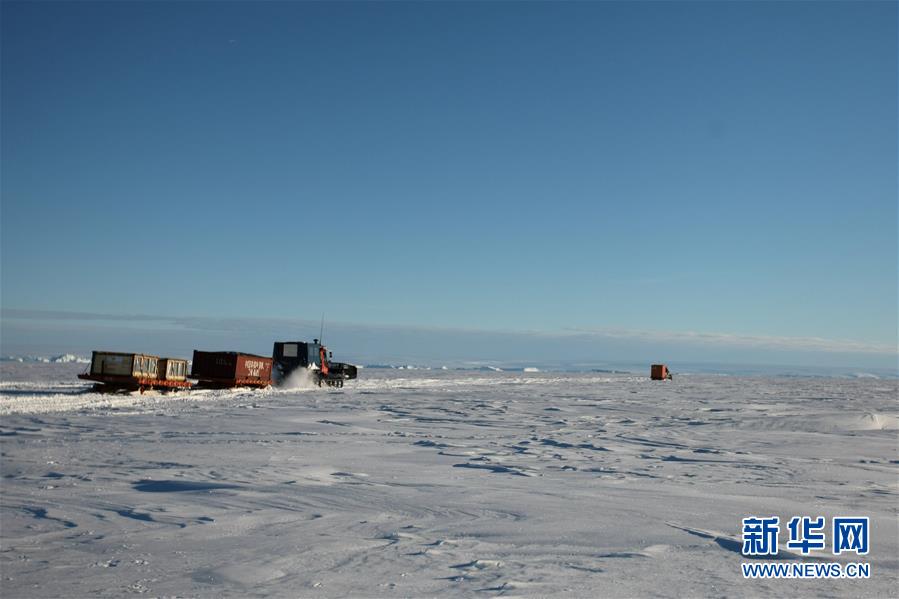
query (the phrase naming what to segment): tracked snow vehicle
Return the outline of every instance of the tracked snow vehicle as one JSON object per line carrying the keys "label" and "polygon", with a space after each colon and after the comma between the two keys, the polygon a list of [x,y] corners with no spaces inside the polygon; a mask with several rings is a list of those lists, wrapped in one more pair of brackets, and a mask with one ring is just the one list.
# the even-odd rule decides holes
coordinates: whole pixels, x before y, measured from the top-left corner
{"label": "tracked snow vehicle", "polygon": [[303,368],[309,370],[313,377],[314,382],[319,386],[325,384],[332,387],[343,387],[344,381],[357,378],[357,367],[351,364],[330,361],[331,353],[315,338],[312,343],[299,341],[283,342],[275,342],[273,350],[273,378],[277,383],[286,379],[297,370]]}

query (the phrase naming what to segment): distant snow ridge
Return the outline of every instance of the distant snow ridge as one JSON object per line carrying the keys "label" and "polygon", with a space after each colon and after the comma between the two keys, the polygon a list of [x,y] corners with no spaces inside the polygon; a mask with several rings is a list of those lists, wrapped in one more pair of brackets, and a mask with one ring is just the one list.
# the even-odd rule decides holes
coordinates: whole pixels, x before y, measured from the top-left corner
{"label": "distant snow ridge", "polygon": [[3,361],[11,361],[23,363],[24,362],[30,362],[49,363],[50,359],[46,357],[32,356],[27,355],[25,356],[7,356],[3,358]]}
{"label": "distant snow ridge", "polygon": [[17,356],[11,355],[0,358],[0,361],[25,363],[25,362],[48,363],[90,363],[90,359],[72,354],[65,354],[52,357],[34,356],[27,355],[25,356]]}
{"label": "distant snow ridge", "polygon": [[90,359],[79,356],[72,354],[66,354],[57,356],[50,358],[49,362],[56,363],[90,363]]}
{"label": "distant snow ridge", "polygon": [[357,368],[382,369],[403,370],[431,370],[431,367],[427,366],[421,366],[409,364],[404,365],[384,364],[370,364],[362,366],[357,366]]}

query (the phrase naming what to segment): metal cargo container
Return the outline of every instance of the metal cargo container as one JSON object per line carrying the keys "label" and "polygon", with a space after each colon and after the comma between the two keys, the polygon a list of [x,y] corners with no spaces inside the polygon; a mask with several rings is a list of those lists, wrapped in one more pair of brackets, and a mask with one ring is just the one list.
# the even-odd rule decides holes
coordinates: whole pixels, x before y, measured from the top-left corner
{"label": "metal cargo container", "polygon": [[671,379],[672,375],[666,365],[662,364],[652,364],[651,367],[651,380],[660,380]]}
{"label": "metal cargo container", "polygon": [[210,352],[194,350],[191,377],[196,379],[204,386],[222,387],[241,386],[267,386],[271,384],[272,358],[235,352]]}
{"label": "metal cargo container", "polygon": [[158,363],[158,371],[166,380],[173,381],[185,381],[188,371],[187,364],[187,360],[172,358],[161,358]]}
{"label": "metal cargo container", "polygon": [[92,356],[90,374],[96,376],[109,376],[132,377],[143,379],[153,379],[157,377],[159,357],[150,355],[129,353],[93,351]]}
{"label": "metal cargo container", "polygon": [[160,359],[156,356],[132,353],[93,351],[89,371],[78,375],[80,379],[93,381],[100,384],[97,390],[137,389],[141,390],[156,388],[170,389],[175,388],[189,388],[192,383],[185,381],[186,361],[174,359]]}
{"label": "metal cargo container", "polygon": [[131,376],[134,354],[130,354],[93,351],[92,356],[90,374],[97,375]]}

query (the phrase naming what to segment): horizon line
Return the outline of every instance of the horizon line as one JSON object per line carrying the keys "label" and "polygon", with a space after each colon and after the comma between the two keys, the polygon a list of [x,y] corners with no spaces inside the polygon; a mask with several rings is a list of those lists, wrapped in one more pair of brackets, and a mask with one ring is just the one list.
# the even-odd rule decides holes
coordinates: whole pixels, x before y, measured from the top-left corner
{"label": "horizon line", "polygon": [[[629,340],[648,342],[680,343],[725,346],[744,348],[841,353],[873,354],[899,356],[899,346],[849,339],[836,339],[813,336],[787,336],[693,331],[643,330],[609,327],[563,327],[555,330],[460,327],[433,325],[386,323],[364,323],[348,321],[332,321],[329,326],[352,330],[397,330],[409,332],[471,334],[477,335],[534,336],[548,338],[586,338]],[[291,323],[318,327],[318,320],[291,317],[227,316],[169,316],[145,314],[123,314],[58,310],[28,309],[1,307],[0,319],[40,320],[168,321],[188,329],[210,330],[208,324]],[[205,322],[207,326],[196,326]],[[227,325],[220,330],[228,330]]]}

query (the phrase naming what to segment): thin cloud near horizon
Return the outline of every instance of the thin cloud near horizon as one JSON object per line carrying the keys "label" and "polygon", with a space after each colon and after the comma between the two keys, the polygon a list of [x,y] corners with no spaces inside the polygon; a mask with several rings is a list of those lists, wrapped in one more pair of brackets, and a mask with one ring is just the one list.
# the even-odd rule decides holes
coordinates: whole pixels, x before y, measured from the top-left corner
{"label": "thin cloud near horizon", "polygon": [[832,352],[894,354],[899,354],[899,348],[885,344],[879,344],[847,339],[829,339],[817,337],[801,337],[735,334],[731,333],[684,331],[646,331],[607,329],[569,329],[575,334],[585,334],[608,338],[635,339],[650,341],[701,343],[718,344],[743,347]]}
{"label": "thin cloud near horizon", "polygon": [[[848,339],[830,339],[819,337],[805,337],[737,334],[733,333],[689,331],[660,331],[607,328],[588,328],[568,327],[555,331],[463,328],[408,324],[359,323],[336,321],[325,322],[327,328],[348,332],[371,332],[424,333],[470,335],[497,335],[513,337],[535,337],[559,339],[574,337],[668,343],[704,344],[740,348],[875,354],[899,354],[898,346]],[[188,330],[221,331],[251,330],[260,326],[288,326],[306,329],[318,329],[321,321],[308,319],[249,317],[167,316],[140,314],[113,314],[4,308],[0,312],[0,318],[14,320],[61,320],[162,321],[181,326]]]}

